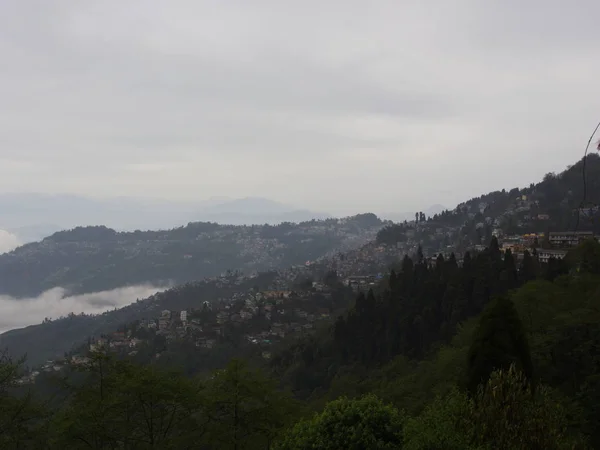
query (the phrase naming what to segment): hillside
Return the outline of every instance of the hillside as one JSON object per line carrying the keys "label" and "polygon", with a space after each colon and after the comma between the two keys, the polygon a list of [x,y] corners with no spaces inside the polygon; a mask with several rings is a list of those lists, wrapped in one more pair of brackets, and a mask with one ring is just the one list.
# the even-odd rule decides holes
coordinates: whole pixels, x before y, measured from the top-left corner
{"label": "hillside", "polygon": [[199,307],[205,302],[211,303],[232,296],[235,292],[248,290],[255,286],[267,286],[275,276],[275,272],[267,272],[253,277],[242,277],[233,273],[228,276],[188,283],[163,291],[145,299],[132,299],[132,304],[125,307],[109,311],[99,315],[71,315],[22,328],[13,330],[0,334],[0,347],[8,349],[12,355],[27,355],[28,364],[35,367],[49,359],[60,358],[63,354],[84,343],[88,338],[112,332],[122,325],[146,318],[160,316],[161,311],[168,309],[185,309],[193,306]]}
{"label": "hillside", "polygon": [[[323,224],[346,229],[345,252],[341,244],[333,251],[322,253],[322,268],[312,272],[311,277],[317,280],[327,270],[335,270],[340,278],[347,279],[354,276],[375,275],[386,270],[391,264],[398,263],[404,254],[415,255],[420,244],[426,256],[442,253],[447,259],[453,251],[457,260],[462,259],[466,250],[474,247],[480,250],[489,242],[493,234],[502,239],[511,232],[529,232],[554,230],[563,224],[562,215],[573,216],[568,204],[560,211],[551,210],[556,201],[548,192],[563,198],[576,198],[581,180],[580,163],[560,175],[548,177],[542,182],[522,190],[516,188],[510,191],[490,193],[463,203],[453,210],[416,221],[386,226],[377,233],[374,240],[363,246],[358,245],[375,236],[375,230],[385,224],[377,225],[368,232],[364,231],[365,224],[353,230],[363,230],[360,238],[352,235],[352,227],[360,223],[360,217],[345,223],[331,220],[297,225],[282,225],[278,227],[220,227],[213,224],[195,224],[222,230],[260,230],[261,235],[280,241],[287,235],[289,240],[303,229],[314,233]],[[193,283],[183,290],[189,294],[181,298],[178,288],[167,291],[159,297],[162,301],[154,306],[154,298],[142,301],[124,309],[109,312],[100,316],[77,316],[16,330],[2,335],[3,343],[19,354],[26,352],[37,362],[67,351],[88,337],[113,331],[119,326],[141,319],[157,318],[163,309],[173,310],[199,307],[204,299],[231,298],[233,291],[226,286],[214,287],[219,281],[210,281],[208,285]],[[286,251],[304,248],[302,256],[295,260],[282,258],[279,268],[285,268],[306,261],[307,249],[301,245],[314,245],[309,243],[299,244],[296,239],[296,247],[288,247]],[[588,174],[600,173],[600,159],[592,155],[588,161]],[[161,270],[174,272],[185,268],[189,258],[175,264],[162,266]],[[278,275],[289,280],[279,287],[287,290],[297,275],[289,276],[286,270],[278,270]],[[75,237],[78,233],[89,233],[90,230],[81,229],[55,235],[54,239],[60,240],[61,236]],[[168,233],[190,233],[192,225]],[[185,282],[202,278],[190,274],[188,279],[181,277],[176,279]],[[548,219],[538,220],[534,214],[548,214]],[[109,230],[99,229],[111,237],[119,234]],[[581,219],[580,230],[590,225]],[[120,267],[126,267],[128,259],[122,258]],[[237,288],[237,295],[246,292],[246,288]],[[107,238],[103,240],[114,246],[115,240]],[[231,268],[223,265],[219,273]],[[211,295],[204,294],[209,284]],[[512,223],[516,223],[517,229],[510,229]],[[261,255],[262,249],[256,248],[257,255]],[[123,273],[131,277],[132,270]],[[203,273],[217,274],[208,270]],[[380,222],[373,220],[372,226]],[[374,220],[369,216],[362,219]],[[274,264],[266,269],[276,268]],[[356,244],[356,249],[348,249]]]}
{"label": "hillside", "polygon": [[28,244],[0,257],[0,293],[18,297],[33,296],[58,285],[74,293],[95,292],[138,283],[179,284],[217,275],[227,270],[241,270],[245,272],[263,271],[304,263],[331,253],[359,247],[375,237],[383,222],[372,214],[364,214],[344,219],[316,220],[294,224],[239,226],[200,222],[169,230],[151,231],[119,232],[103,226],[81,227],[56,233],[40,242]]}
{"label": "hillside", "polygon": [[[173,406],[193,422],[179,422],[160,436],[167,442],[203,443],[209,449],[211,440],[235,430],[245,433],[263,448],[298,449],[301,442],[327,442],[330,448],[353,448],[348,444],[370,438],[372,432],[383,444],[375,448],[453,449],[510,448],[578,449],[598,448],[600,424],[597,413],[599,332],[600,244],[590,239],[572,252],[560,272],[553,271],[551,265],[517,264],[509,251],[503,255],[494,238],[488,248],[458,265],[456,259],[439,257],[434,265],[421,258],[405,258],[398,272],[392,270],[376,291],[359,294],[354,305],[338,317],[334,325],[297,339],[269,357],[273,378],[288,389],[278,390],[264,371],[255,370],[260,353],[246,343],[244,357],[252,360],[250,367],[229,357],[240,355],[215,346],[212,362],[225,367],[189,381],[187,350],[197,361],[206,361],[206,350],[181,346],[172,356],[151,365],[134,362],[143,352],[152,357],[157,346],[145,349],[143,343],[124,361],[98,353],[73,359],[73,365],[58,368],[63,376],[81,380],[55,396],[49,413],[60,417],[69,413],[70,421],[52,420],[49,432],[69,443],[74,442],[74,425],[90,436],[105,436],[104,427],[111,427],[110,438],[118,442],[129,439],[131,425],[153,436],[145,421],[129,413],[148,406],[147,397]],[[56,364],[47,365],[35,386],[36,392],[56,395]],[[127,329],[113,334],[112,343],[126,349],[131,338]],[[22,440],[43,439],[47,430],[33,422],[31,428],[42,435],[24,433]],[[245,420],[232,427],[228,410],[243,411]],[[471,379],[478,380],[474,395],[467,390]],[[101,392],[111,392],[99,402],[89,401]],[[381,421],[392,421],[382,432]],[[351,433],[359,426],[361,434]],[[356,448],[374,448],[364,444]]]}
{"label": "hillside", "polygon": [[[199,365],[196,360],[203,355],[194,344],[207,341],[220,340],[220,332],[215,332],[230,323],[235,323],[237,335],[268,335],[272,345],[276,344],[280,333],[290,338],[297,331],[312,331],[316,317],[322,317],[324,309],[328,315],[348,306],[352,298],[352,288],[340,286],[342,282],[357,276],[376,276],[398,260],[399,251],[394,247],[383,249],[370,243],[360,248],[322,258],[308,265],[303,264],[255,275],[244,275],[234,272],[227,272],[219,276],[176,286],[122,308],[96,315],[74,314],[0,334],[0,347],[6,347],[14,355],[27,354],[29,364],[35,366],[49,359],[57,358],[86,342],[88,338],[96,338],[103,334],[111,335],[115,330],[126,328],[136,336],[147,336],[148,332],[140,329],[140,322],[145,324],[145,329],[157,325],[163,311],[168,310],[177,318],[181,311],[188,311],[190,321],[208,304],[212,313],[197,324],[204,332],[193,331],[186,334],[188,346],[177,345],[181,337],[181,324],[168,330],[161,330],[159,334],[169,342],[174,339],[173,346],[167,345],[164,349],[179,360],[184,360],[186,365],[213,367],[207,362],[213,358],[209,356]],[[293,300],[287,301],[284,315],[274,306],[264,310],[257,298],[262,292],[294,291]],[[255,349],[232,347],[228,337],[227,343],[211,353],[244,354],[257,353]],[[331,273],[336,273],[335,283],[328,288],[321,283],[313,288],[311,282],[322,282]],[[226,314],[229,319],[222,324],[216,314]],[[280,328],[278,332],[272,332],[272,324]],[[159,344],[153,354],[163,351]],[[158,329],[150,328],[152,337]]]}
{"label": "hillside", "polygon": [[[404,411],[400,435],[386,437],[414,449],[440,448],[440,442],[455,442],[450,448],[586,448],[586,442],[596,449],[600,443],[598,415],[598,306],[600,282],[600,244],[594,239],[585,240],[577,247],[571,247],[565,258],[542,261],[536,248],[521,254],[501,250],[503,236],[516,231],[502,229],[518,216],[517,232],[536,229],[538,220],[520,216],[535,207],[545,211],[549,228],[566,223],[560,214],[574,215],[567,202],[551,216],[548,191],[558,186],[557,198],[577,188],[559,181],[570,178],[568,171],[513,194],[497,193],[470,201],[434,217],[385,227],[377,235],[376,241],[347,253],[335,253],[316,264],[262,274],[257,278],[232,274],[174,288],[125,308],[95,317],[70,317],[3,335],[14,349],[42,347],[36,358],[57,353],[50,342],[81,344],[83,335],[104,334],[67,357],[78,371],[88,370],[88,349],[105,349],[134,363],[127,377],[131,386],[148,366],[157,377],[161,369],[177,369],[187,376],[201,375],[206,390],[216,388],[209,380],[224,378],[232,383],[252,375],[230,358],[242,357],[271,374],[285,390],[296,398],[289,404],[302,405],[295,420],[310,416],[310,411],[331,410],[340,396],[383,399],[393,411]],[[418,245],[412,257],[401,255],[414,244],[419,235],[430,233],[442,223],[459,234],[458,246],[476,246],[476,251],[428,257]],[[253,430],[269,429],[291,449],[298,439],[310,439],[310,428],[292,427],[261,414]],[[73,367],[60,358],[46,365],[35,380],[36,389],[49,390],[53,372],[68,373]],[[494,391],[500,386],[510,404],[510,415],[496,402]],[[493,228],[489,246],[482,245],[485,226]],[[364,400],[338,400],[358,409]],[[264,391],[247,390],[247,395],[265,399]],[[395,261],[383,277],[372,273]],[[477,233],[463,233],[473,221]],[[430,247],[438,243],[436,235],[427,242]],[[119,396],[129,393],[115,384]],[[208,377],[205,372],[227,366]],[[593,221],[580,226],[593,229]],[[535,396],[526,392],[535,385]],[[352,415],[352,421],[358,420],[362,413]],[[222,427],[219,421],[208,426]],[[325,434],[332,426],[324,425]]]}
{"label": "hillside", "polygon": [[600,156],[591,153],[586,160],[585,172],[586,184],[584,193],[583,172],[583,159],[559,174],[547,174],[542,181],[523,188],[504,189],[475,197],[458,205],[453,209],[429,216],[422,212],[417,222],[413,219],[388,227],[379,234],[377,241],[382,244],[397,245],[414,253],[419,243],[427,255],[441,252],[448,256],[450,252],[464,253],[469,248],[487,245],[493,235],[499,237],[535,233],[547,235],[549,231],[588,230],[600,233],[600,216],[598,206],[600,202]]}

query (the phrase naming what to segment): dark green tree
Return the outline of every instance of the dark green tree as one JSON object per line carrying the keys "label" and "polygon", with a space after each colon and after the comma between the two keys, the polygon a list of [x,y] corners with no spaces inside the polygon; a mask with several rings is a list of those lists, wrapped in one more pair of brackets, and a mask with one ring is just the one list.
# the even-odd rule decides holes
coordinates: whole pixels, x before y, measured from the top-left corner
{"label": "dark green tree", "polygon": [[225,369],[216,372],[207,384],[204,393],[204,402],[209,420],[207,435],[207,441],[212,449],[229,449],[233,450],[269,448],[273,441],[295,416],[296,408],[295,402],[287,395],[277,390],[275,382],[264,375],[261,371],[252,369],[241,360],[233,359]]}
{"label": "dark green tree", "polygon": [[516,265],[515,260],[510,249],[507,249],[504,255],[504,265],[502,273],[502,281],[505,289],[511,290],[516,288],[518,284],[518,274]]}
{"label": "dark green tree", "polygon": [[42,447],[45,435],[43,425],[46,413],[41,406],[35,399],[31,390],[19,385],[19,380],[23,373],[24,358],[15,362],[6,351],[1,351],[0,356],[0,448],[9,450],[14,449]]}
{"label": "dark green tree", "polygon": [[600,274],[600,243],[594,239],[586,239],[573,251],[573,255],[569,255],[569,259],[572,260],[574,265],[578,267],[579,271],[596,275]]}
{"label": "dark green tree", "polygon": [[569,433],[568,429],[569,421],[568,412],[554,397],[552,391],[545,386],[539,386],[534,396],[525,377],[513,365],[505,370],[494,371],[487,382],[479,387],[473,399],[459,389],[452,389],[445,397],[438,397],[417,417],[408,419],[404,427],[404,449],[411,450],[445,449],[450,450],[476,450],[485,449],[502,450],[506,449],[525,450],[538,449],[569,450],[586,448],[584,438],[577,432]]}
{"label": "dark green tree", "polygon": [[162,371],[152,366],[139,366],[106,354],[94,353],[86,365],[77,367],[76,373],[80,373],[79,381],[70,385],[71,396],[68,402],[55,416],[50,424],[52,446],[58,448],[81,449],[104,449],[121,448],[133,450],[140,449],[194,449],[206,430],[206,419],[199,394],[199,387],[179,374]]}
{"label": "dark green tree", "polygon": [[537,275],[537,265],[535,260],[529,252],[528,250],[525,250],[522,262],[520,266],[519,274],[519,278],[521,283],[526,283],[535,279]]}
{"label": "dark green tree", "polygon": [[479,385],[486,382],[493,370],[506,369],[515,363],[519,370],[522,370],[530,382],[533,382],[533,369],[529,346],[521,321],[512,300],[504,296],[494,300],[486,309],[482,315],[475,333],[468,355],[467,378],[466,384],[470,392],[475,393]]}
{"label": "dark green tree", "polygon": [[276,447],[277,450],[305,450],[309,449],[332,450],[391,450],[402,449],[402,414],[392,406],[384,404],[381,400],[371,394],[362,398],[353,400],[343,397],[327,404],[324,411],[298,423],[286,433]]}

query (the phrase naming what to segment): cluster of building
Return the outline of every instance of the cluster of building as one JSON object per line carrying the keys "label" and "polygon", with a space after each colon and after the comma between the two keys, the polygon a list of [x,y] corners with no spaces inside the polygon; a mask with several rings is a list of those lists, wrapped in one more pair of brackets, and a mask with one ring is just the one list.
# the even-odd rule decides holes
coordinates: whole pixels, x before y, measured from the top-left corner
{"label": "cluster of building", "polygon": [[549,232],[547,236],[543,233],[537,233],[527,234],[520,236],[506,236],[501,239],[501,246],[504,251],[510,249],[513,254],[520,260],[523,256],[525,251],[531,251],[535,249],[537,257],[541,263],[547,263],[550,258],[563,259],[567,254],[569,250],[577,246],[587,239],[594,239],[598,240],[600,237],[596,235],[591,231],[559,231],[555,232]]}
{"label": "cluster of building", "polygon": [[133,356],[140,345],[157,336],[163,336],[167,343],[179,340],[193,341],[197,348],[211,349],[233,328],[243,332],[245,341],[267,348],[263,354],[265,358],[270,357],[268,346],[290,334],[309,332],[315,327],[316,322],[329,319],[331,311],[329,306],[331,297],[330,288],[321,282],[314,282],[309,290],[301,292],[279,289],[257,291],[237,292],[229,298],[221,298],[214,302],[205,302],[198,308],[177,311],[163,310],[158,317],[141,320],[129,325],[125,331],[119,331],[91,341],[88,347],[90,351],[105,349],[123,352]]}

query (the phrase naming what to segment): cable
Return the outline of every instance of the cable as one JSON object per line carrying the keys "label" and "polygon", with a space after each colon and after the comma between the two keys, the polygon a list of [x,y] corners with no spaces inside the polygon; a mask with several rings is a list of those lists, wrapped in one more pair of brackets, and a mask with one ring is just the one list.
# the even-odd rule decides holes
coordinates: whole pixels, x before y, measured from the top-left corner
{"label": "cable", "polygon": [[597,131],[600,127],[600,121],[596,126],[587,143],[584,154],[582,166],[583,188],[583,198],[577,210],[577,220],[574,232],[577,231],[579,226],[581,210],[585,203],[587,195],[587,187],[586,168],[587,156],[590,145]]}

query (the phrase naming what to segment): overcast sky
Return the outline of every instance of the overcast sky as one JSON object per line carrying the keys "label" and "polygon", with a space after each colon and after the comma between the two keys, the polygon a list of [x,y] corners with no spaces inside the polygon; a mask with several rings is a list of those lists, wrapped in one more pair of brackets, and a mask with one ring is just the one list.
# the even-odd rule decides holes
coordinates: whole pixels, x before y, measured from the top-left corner
{"label": "overcast sky", "polygon": [[583,156],[584,145],[600,116],[599,0],[489,0],[390,1],[174,0],[1,0],[0,11],[0,191],[66,192],[97,196],[127,195],[189,200],[216,196],[262,196],[304,207],[336,213],[415,210],[438,202],[448,206],[490,190],[527,185],[549,171],[559,171]]}

